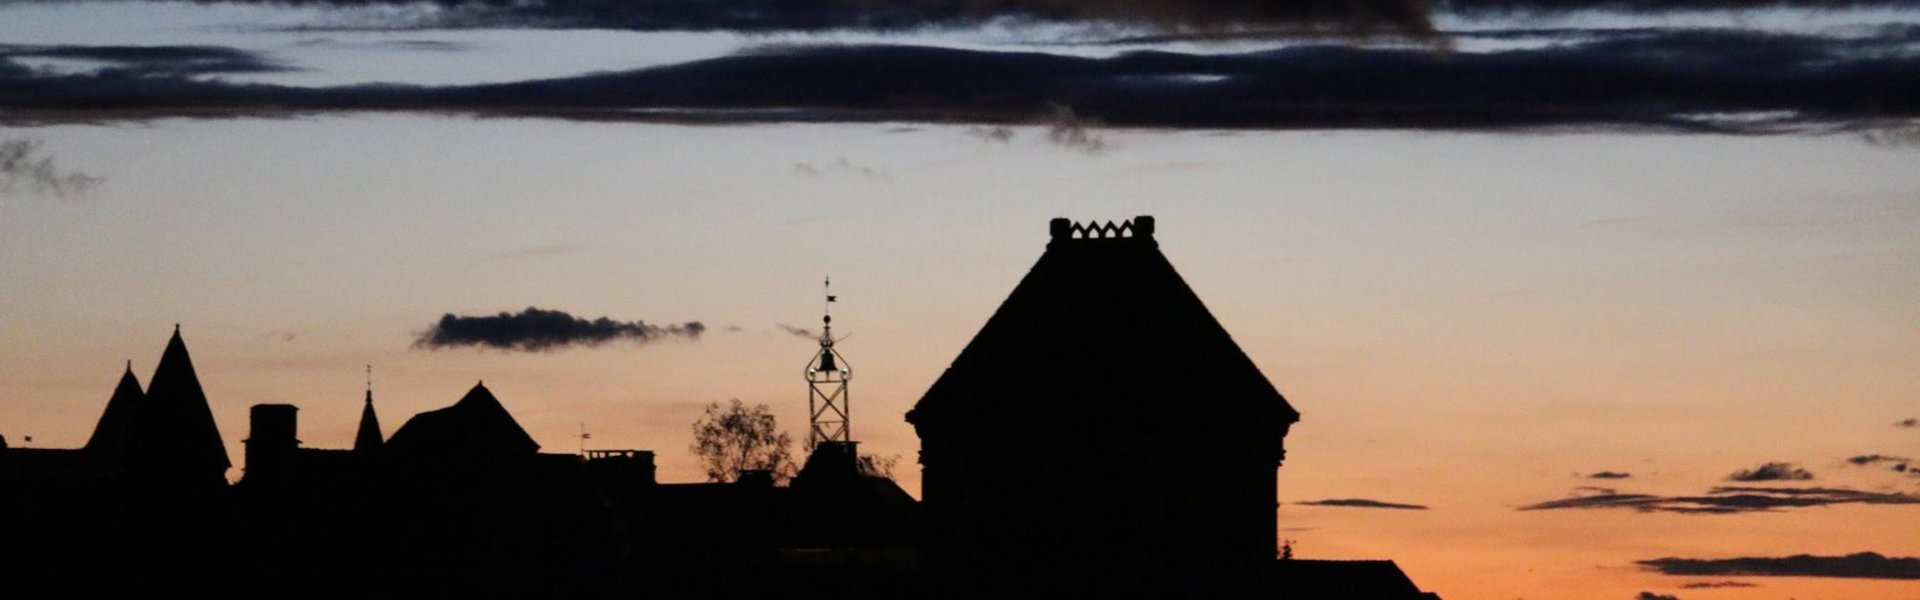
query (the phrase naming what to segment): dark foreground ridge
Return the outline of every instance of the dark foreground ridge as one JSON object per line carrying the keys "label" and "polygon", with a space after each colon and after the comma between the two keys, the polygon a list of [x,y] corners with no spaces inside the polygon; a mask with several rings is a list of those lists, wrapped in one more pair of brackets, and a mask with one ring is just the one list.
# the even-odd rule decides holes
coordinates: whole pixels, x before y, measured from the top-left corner
{"label": "dark foreground ridge", "polygon": [[479,383],[453,405],[415,415],[384,440],[369,390],[352,449],[312,449],[299,440],[297,406],[253,405],[242,480],[228,486],[224,447],[178,331],[144,393],[130,371],[122,376],[87,446],[73,451],[0,447],[0,520],[9,591],[77,597],[119,592],[191,593],[200,597],[390,598],[423,597],[702,598],[829,597],[886,599],[1067,597],[1430,600],[1392,561],[1315,561],[1276,557],[1276,471],[1285,456],[1283,439],[1300,415],[1244,354],[1159,251],[1151,216],[1118,223],[1077,224],[1058,218],[1045,254],[907,417],[922,439],[924,504],[861,465],[856,443],[842,430],[820,438],[790,485],[753,471],[727,483],[660,483],[650,450],[544,453],[490,389]]}

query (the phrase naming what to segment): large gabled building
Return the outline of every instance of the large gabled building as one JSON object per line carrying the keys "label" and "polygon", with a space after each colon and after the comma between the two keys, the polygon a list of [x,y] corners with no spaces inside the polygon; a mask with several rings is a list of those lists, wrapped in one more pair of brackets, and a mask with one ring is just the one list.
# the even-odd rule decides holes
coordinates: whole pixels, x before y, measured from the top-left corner
{"label": "large gabled building", "polygon": [[[1045,252],[972,340],[906,416],[920,437],[929,560],[947,576],[944,584],[963,597],[1052,594],[1134,597],[1238,597],[1300,577],[1276,571],[1277,470],[1285,456],[1284,438],[1300,416],[1213,316],[1159,250],[1152,216],[1124,222],[1081,224],[1055,218]],[[1288,573],[1319,572],[1307,561],[1294,561]]]}

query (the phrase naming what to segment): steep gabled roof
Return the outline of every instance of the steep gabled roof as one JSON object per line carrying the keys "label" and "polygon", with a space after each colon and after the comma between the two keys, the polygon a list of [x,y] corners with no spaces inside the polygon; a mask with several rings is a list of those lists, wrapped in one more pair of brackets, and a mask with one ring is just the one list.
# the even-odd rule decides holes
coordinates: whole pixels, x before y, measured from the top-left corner
{"label": "steep gabled roof", "polygon": [[153,453],[151,457],[142,457],[167,470],[224,471],[232,465],[179,329],[178,325],[157,366],[137,416],[139,430],[135,434],[139,454]]}
{"label": "steep gabled roof", "polygon": [[1084,413],[1088,426],[1125,411],[1192,414],[1199,427],[1235,428],[1244,425],[1281,431],[1300,416],[1237,345],[1161,253],[1154,238],[1151,216],[1120,224],[1079,226],[1057,218],[1047,250],[973,339],[907,416],[923,436],[953,424],[1026,419],[1029,415]]}
{"label": "steep gabled roof", "polygon": [[123,374],[84,449],[116,465],[122,459],[130,443],[139,409],[145,394],[132,370],[130,360]]}
{"label": "steep gabled roof", "polygon": [[390,455],[404,457],[491,457],[513,455],[533,455],[540,447],[524,430],[483,384],[477,384],[460,401],[449,407],[420,413],[403,424],[387,442],[386,449]]}
{"label": "steep gabled roof", "polygon": [[372,402],[372,393],[370,389],[366,392],[366,397],[353,448],[354,452],[372,452],[380,450],[384,443],[384,440]]}

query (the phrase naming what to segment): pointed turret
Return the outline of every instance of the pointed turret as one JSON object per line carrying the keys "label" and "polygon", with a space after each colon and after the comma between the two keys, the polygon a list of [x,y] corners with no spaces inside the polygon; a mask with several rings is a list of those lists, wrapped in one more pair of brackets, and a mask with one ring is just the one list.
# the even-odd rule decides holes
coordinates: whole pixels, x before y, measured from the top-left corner
{"label": "pointed turret", "polygon": [[137,415],[138,430],[135,434],[135,454],[140,469],[147,475],[161,478],[164,482],[191,485],[225,483],[225,474],[231,463],[177,324],[175,330],[150,381],[146,396]]}
{"label": "pointed turret", "polygon": [[131,443],[137,415],[144,393],[137,378],[131,370],[131,361],[127,361],[127,367],[84,449],[109,468],[116,470],[122,467],[128,447]]}
{"label": "pointed turret", "polygon": [[373,404],[372,392],[369,388],[366,392],[365,401],[353,449],[356,452],[365,453],[378,452],[384,444],[384,440]]}

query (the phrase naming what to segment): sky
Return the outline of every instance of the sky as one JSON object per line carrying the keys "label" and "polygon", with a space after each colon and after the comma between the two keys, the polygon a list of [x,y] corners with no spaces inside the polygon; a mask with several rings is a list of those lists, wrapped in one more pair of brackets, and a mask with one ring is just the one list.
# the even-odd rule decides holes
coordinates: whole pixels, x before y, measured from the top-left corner
{"label": "sky", "polygon": [[[252,404],[296,403],[307,446],[350,446],[367,376],[388,434],[410,415],[450,404],[482,380],[549,453],[614,447],[657,450],[662,481],[699,481],[690,428],[708,402],[766,403],[797,438],[805,429],[806,367],[830,275],[838,347],[852,366],[853,436],[871,453],[901,457],[895,476],[917,496],[916,437],[902,418],[1041,254],[1051,217],[1104,221],[1155,215],[1161,249],[1254,362],[1300,412],[1279,477],[1281,532],[1301,558],[1392,558],[1422,587],[1448,598],[1910,598],[1920,595],[1920,425],[1920,133],[1920,11],[1905,3],[1729,10],[1714,2],[1453,2],[1426,13],[1391,2],[1354,2],[1361,10],[1308,15],[1169,0],[982,15],[962,3],[924,2],[883,18],[823,0],[814,12],[592,13],[581,0],[506,9],[450,4],[39,2],[0,4],[0,432],[13,446],[81,446],[128,360],[144,383],[178,322],[236,466]],[[472,334],[532,308],[561,324],[546,341]]]}

